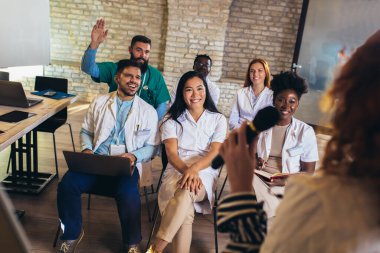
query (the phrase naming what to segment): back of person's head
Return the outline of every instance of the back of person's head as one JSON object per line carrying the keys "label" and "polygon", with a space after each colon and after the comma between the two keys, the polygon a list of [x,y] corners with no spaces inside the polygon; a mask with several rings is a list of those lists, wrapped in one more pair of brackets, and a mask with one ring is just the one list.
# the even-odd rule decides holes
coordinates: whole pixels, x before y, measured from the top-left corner
{"label": "back of person's head", "polygon": [[323,169],[328,173],[344,175],[360,178],[370,177],[380,179],[380,101],[379,97],[380,91],[380,30],[369,38],[366,43],[357,49],[348,62],[344,65],[335,79],[332,87],[328,93],[331,101],[335,108],[335,114],[333,120],[334,133],[326,148],[323,163]]}
{"label": "back of person's head", "polygon": [[122,72],[125,68],[130,67],[136,67],[140,69],[141,71],[141,67],[139,63],[133,60],[127,59],[123,59],[118,62],[117,67],[116,74],[118,74]]}
{"label": "back of person's head", "polygon": [[177,86],[175,99],[174,102],[168,111],[169,116],[168,119],[170,118],[176,121],[180,124],[177,120],[180,115],[186,110],[187,106],[185,102],[183,93],[186,82],[191,79],[196,77],[202,80],[203,83],[205,87],[206,96],[205,101],[203,107],[208,110],[212,112],[218,112],[218,111],[211,97],[209,92],[207,83],[201,73],[194,71],[189,71],[182,75]]}
{"label": "back of person's head", "polygon": [[131,41],[131,45],[129,46],[133,47],[137,42],[140,42],[151,45],[151,39],[143,35],[137,35],[133,37]]}
{"label": "back of person's head", "polygon": [[254,59],[249,63],[248,68],[246,74],[245,80],[244,87],[248,87],[253,85],[253,84],[250,77],[250,70],[252,65],[256,63],[260,63],[263,67],[265,72],[266,78],[265,76],[264,85],[265,87],[270,88],[270,69],[268,64],[266,60],[259,58],[255,58],[257,59]]}
{"label": "back of person's head", "polygon": [[295,73],[296,72],[286,71],[288,72],[283,72],[277,75],[273,75],[273,78],[270,84],[270,87],[273,91],[273,101],[274,101],[278,94],[285,90],[294,90],[297,95],[299,100],[300,100],[302,95],[308,92],[308,86],[306,80]]}

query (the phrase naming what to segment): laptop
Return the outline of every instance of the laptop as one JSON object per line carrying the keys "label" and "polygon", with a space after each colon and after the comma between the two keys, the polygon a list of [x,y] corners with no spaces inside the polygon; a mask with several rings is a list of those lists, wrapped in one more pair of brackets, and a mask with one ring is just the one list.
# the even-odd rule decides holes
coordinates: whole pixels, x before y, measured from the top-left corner
{"label": "laptop", "polygon": [[21,83],[19,82],[6,81],[0,80],[0,105],[12,106],[19,107],[27,108],[39,103],[44,99],[27,98],[25,92]]}
{"label": "laptop", "polygon": [[79,152],[63,151],[64,156],[69,170],[71,171],[83,173],[110,176],[131,175],[130,168],[130,161],[126,158],[115,156],[104,155],[90,154]]}

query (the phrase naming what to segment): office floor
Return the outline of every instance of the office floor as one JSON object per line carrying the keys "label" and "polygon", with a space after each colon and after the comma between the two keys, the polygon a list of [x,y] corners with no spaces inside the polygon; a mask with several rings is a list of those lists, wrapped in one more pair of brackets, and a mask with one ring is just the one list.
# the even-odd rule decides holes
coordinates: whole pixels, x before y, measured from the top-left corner
{"label": "office floor", "polygon": [[[15,207],[26,211],[26,215],[22,218],[21,222],[32,245],[33,253],[38,253],[55,252],[52,246],[53,241],[57,228],[58,222],[56,206],[56,192],[58,180],[53,180],[41,194],[37,195],[10,194],[10,197]],[[119,252],[121,244],[121,232],[115,203],[112,198],[97,196],[92,196],[91,201],[91,209],[87,211],[87,195],[82,195],[82,212],[85,235],[77,250],[78,253],[85,252],[100,253]],[[195,221],[193,228],[193,238],[191,252],[196,253],[202,253],[215,252],[214,245],[213,219],[212,215],[197,215]],[[54,158],[53,143],[51,134],[38,133],[39,157],[39,170],[43,172],[51,172],[55,171]],[[62,150],[72,150],[68,126],[62,126],[56,133],[59,170],[60,178],[67,171],[67,167],[63,157]],[[88,104],[77,103],[69,107],[69,121],[72,125],[74,133],[74,139],[76,147],[79,148],[79,133],[84,115],[87,109]],[[151,223],[148,222],[147,209],[145,204],[145,200],[142,196],[142,234],[143,238],[141,246],[145,248],[151,227]],[[6,175],[6,170],[9,154],[9,148],[0,153],[0,180],[4,179]],[[153,174],[156,182],[161,171],[161,163],[159,159],[155,159],[153,163]],[[228,235],[218,233],[219,247],[221,250],[228,240]],[[149,194],[149,203],[151,211],[154,209],[156,194]],[[228,192],[228,185],[225,191]],[[171,252],[169,247],[167,252]]]}

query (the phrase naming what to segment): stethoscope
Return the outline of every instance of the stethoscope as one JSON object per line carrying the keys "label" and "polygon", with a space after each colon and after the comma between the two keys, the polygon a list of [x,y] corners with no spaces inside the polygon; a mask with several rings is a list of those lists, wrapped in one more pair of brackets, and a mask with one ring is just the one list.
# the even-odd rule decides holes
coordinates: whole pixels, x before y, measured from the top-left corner
{"label": "stethoscope", "polygon": [[148,66],[147,71],[149,71],[149,76],[147,82],[145,82],[146,77],[147,73],[145,71],[142,82],[142,86],[139,91],[138,95],[140,98],[141,92],[143,89],[147,91],[149,90],[149,88],[147,84],[149,83],[151,76],[150,70]]}

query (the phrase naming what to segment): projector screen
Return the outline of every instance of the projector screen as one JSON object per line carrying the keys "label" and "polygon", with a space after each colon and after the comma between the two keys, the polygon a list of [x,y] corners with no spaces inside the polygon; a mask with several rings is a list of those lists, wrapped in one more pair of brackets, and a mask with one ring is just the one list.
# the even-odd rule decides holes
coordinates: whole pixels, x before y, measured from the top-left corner
{"label": "projector screen", "polygon": [[1,17],[0,24],[0,32],[1,36],[0,43],[0,68],[20,66],[41,65],[46,65],[50,63],[50,36],[49,32],[50,22],[50,15],[49,0],[0,0],[0,13]]}
{"label": "projector screen", "polygon": [[303,96],[301,100],[301,104],[297,112],[298,117],[306,122],[321,126],[327,126],[330,116],[324,113],[319,110],[319,101],[322,95],[332,82],[334,75],[339,69],[339,68],[355,50],[359,46],[364,43],[366,39],[380,28],[380,1],[374,0],[309,0],[306,18],[300,50],[297,64],[303,66],[296,72],[308,80],[309,86],[309,93]]}

